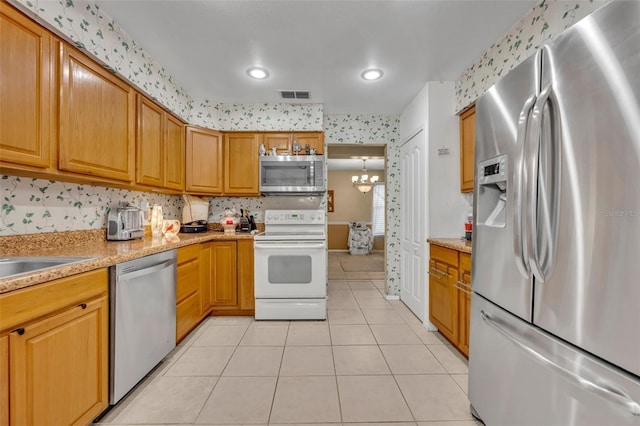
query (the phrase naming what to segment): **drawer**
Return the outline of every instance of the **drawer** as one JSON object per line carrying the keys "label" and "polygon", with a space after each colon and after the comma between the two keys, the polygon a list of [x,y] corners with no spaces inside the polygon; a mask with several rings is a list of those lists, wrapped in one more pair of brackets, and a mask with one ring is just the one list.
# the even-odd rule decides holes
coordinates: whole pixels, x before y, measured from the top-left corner
{"label": "drawer", "polygon": [[195,259],[180,265],[177,268],[176,300],[178,303],[191,294],[199,290],[200,278],[200,263],[198,258]]}
{"label": "drawer", "polygon": [[430,244],[430,255],[431,259],[446,263],[457,268],[459,264],[458,259],[458,251]]}
{"label": "drawer", "polygon": [[177,264],[180,265],[187,262],[198,259],[201,249],[200,244],[194,244],[189,246],[183,247],[178,249],[177,256]]}
{"label": "drawer", "polygon": [[199,293],[194,293],[176,306],[176,341],[178,342],[194,328],[199,322],[201,317],[200,312],[200,302]]}

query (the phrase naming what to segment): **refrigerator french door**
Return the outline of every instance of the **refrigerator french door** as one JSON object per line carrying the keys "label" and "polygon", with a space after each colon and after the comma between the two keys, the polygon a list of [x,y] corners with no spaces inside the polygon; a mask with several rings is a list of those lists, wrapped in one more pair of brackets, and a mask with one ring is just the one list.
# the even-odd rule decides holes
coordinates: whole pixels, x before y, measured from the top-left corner
{"label": "refrigerator french door", "polygon": [[608,4],[561,34],[495,84],[476,104],[476,174],[474,207],[473,286],[470,355],[470,399],[475,412],[488,424],[603,424],[640,425],[640,261],[640,62],[640,2],[619,0]]}

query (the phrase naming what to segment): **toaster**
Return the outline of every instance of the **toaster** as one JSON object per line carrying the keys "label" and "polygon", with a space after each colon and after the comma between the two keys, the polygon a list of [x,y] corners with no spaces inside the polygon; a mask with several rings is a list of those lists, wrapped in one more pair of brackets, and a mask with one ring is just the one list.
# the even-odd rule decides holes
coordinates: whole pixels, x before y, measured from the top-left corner
{"label": "toaster", "polygon": [[142,238],[144,235],[143,218],[142,211],[138,208],[124,204],[120,204],[117,209],[111,209],[108,215],[107,240],[128,240]]}

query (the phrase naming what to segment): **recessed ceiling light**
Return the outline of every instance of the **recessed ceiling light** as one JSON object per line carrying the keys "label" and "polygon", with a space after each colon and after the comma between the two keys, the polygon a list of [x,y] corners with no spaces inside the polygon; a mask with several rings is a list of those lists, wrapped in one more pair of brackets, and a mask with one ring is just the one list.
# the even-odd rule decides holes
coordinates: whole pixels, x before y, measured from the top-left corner
{"label": "recessed ceiling light", "polygon": [[383,71],[379,69],[367,69],[361,73],[361,77],[365,80],[371,81],[379,79],[383,76]]}
{"label": "recessed ceiling light", "polygon": [[251,77],[255,79],[264,79],[268,78],[269,74],[269,73],[266,69],[258,67],[252,67],[247,70],[247,74]]}

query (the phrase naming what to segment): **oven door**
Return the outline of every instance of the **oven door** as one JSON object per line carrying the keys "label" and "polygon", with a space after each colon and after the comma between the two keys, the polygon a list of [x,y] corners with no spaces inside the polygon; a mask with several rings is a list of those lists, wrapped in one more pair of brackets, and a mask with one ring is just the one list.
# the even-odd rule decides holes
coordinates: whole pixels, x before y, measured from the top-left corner
{"label": "oven door", "polygon": [[254,290],[256,298],[324,298],[326,294],[327,259],[326,241],[264,241],[254,240]]}

